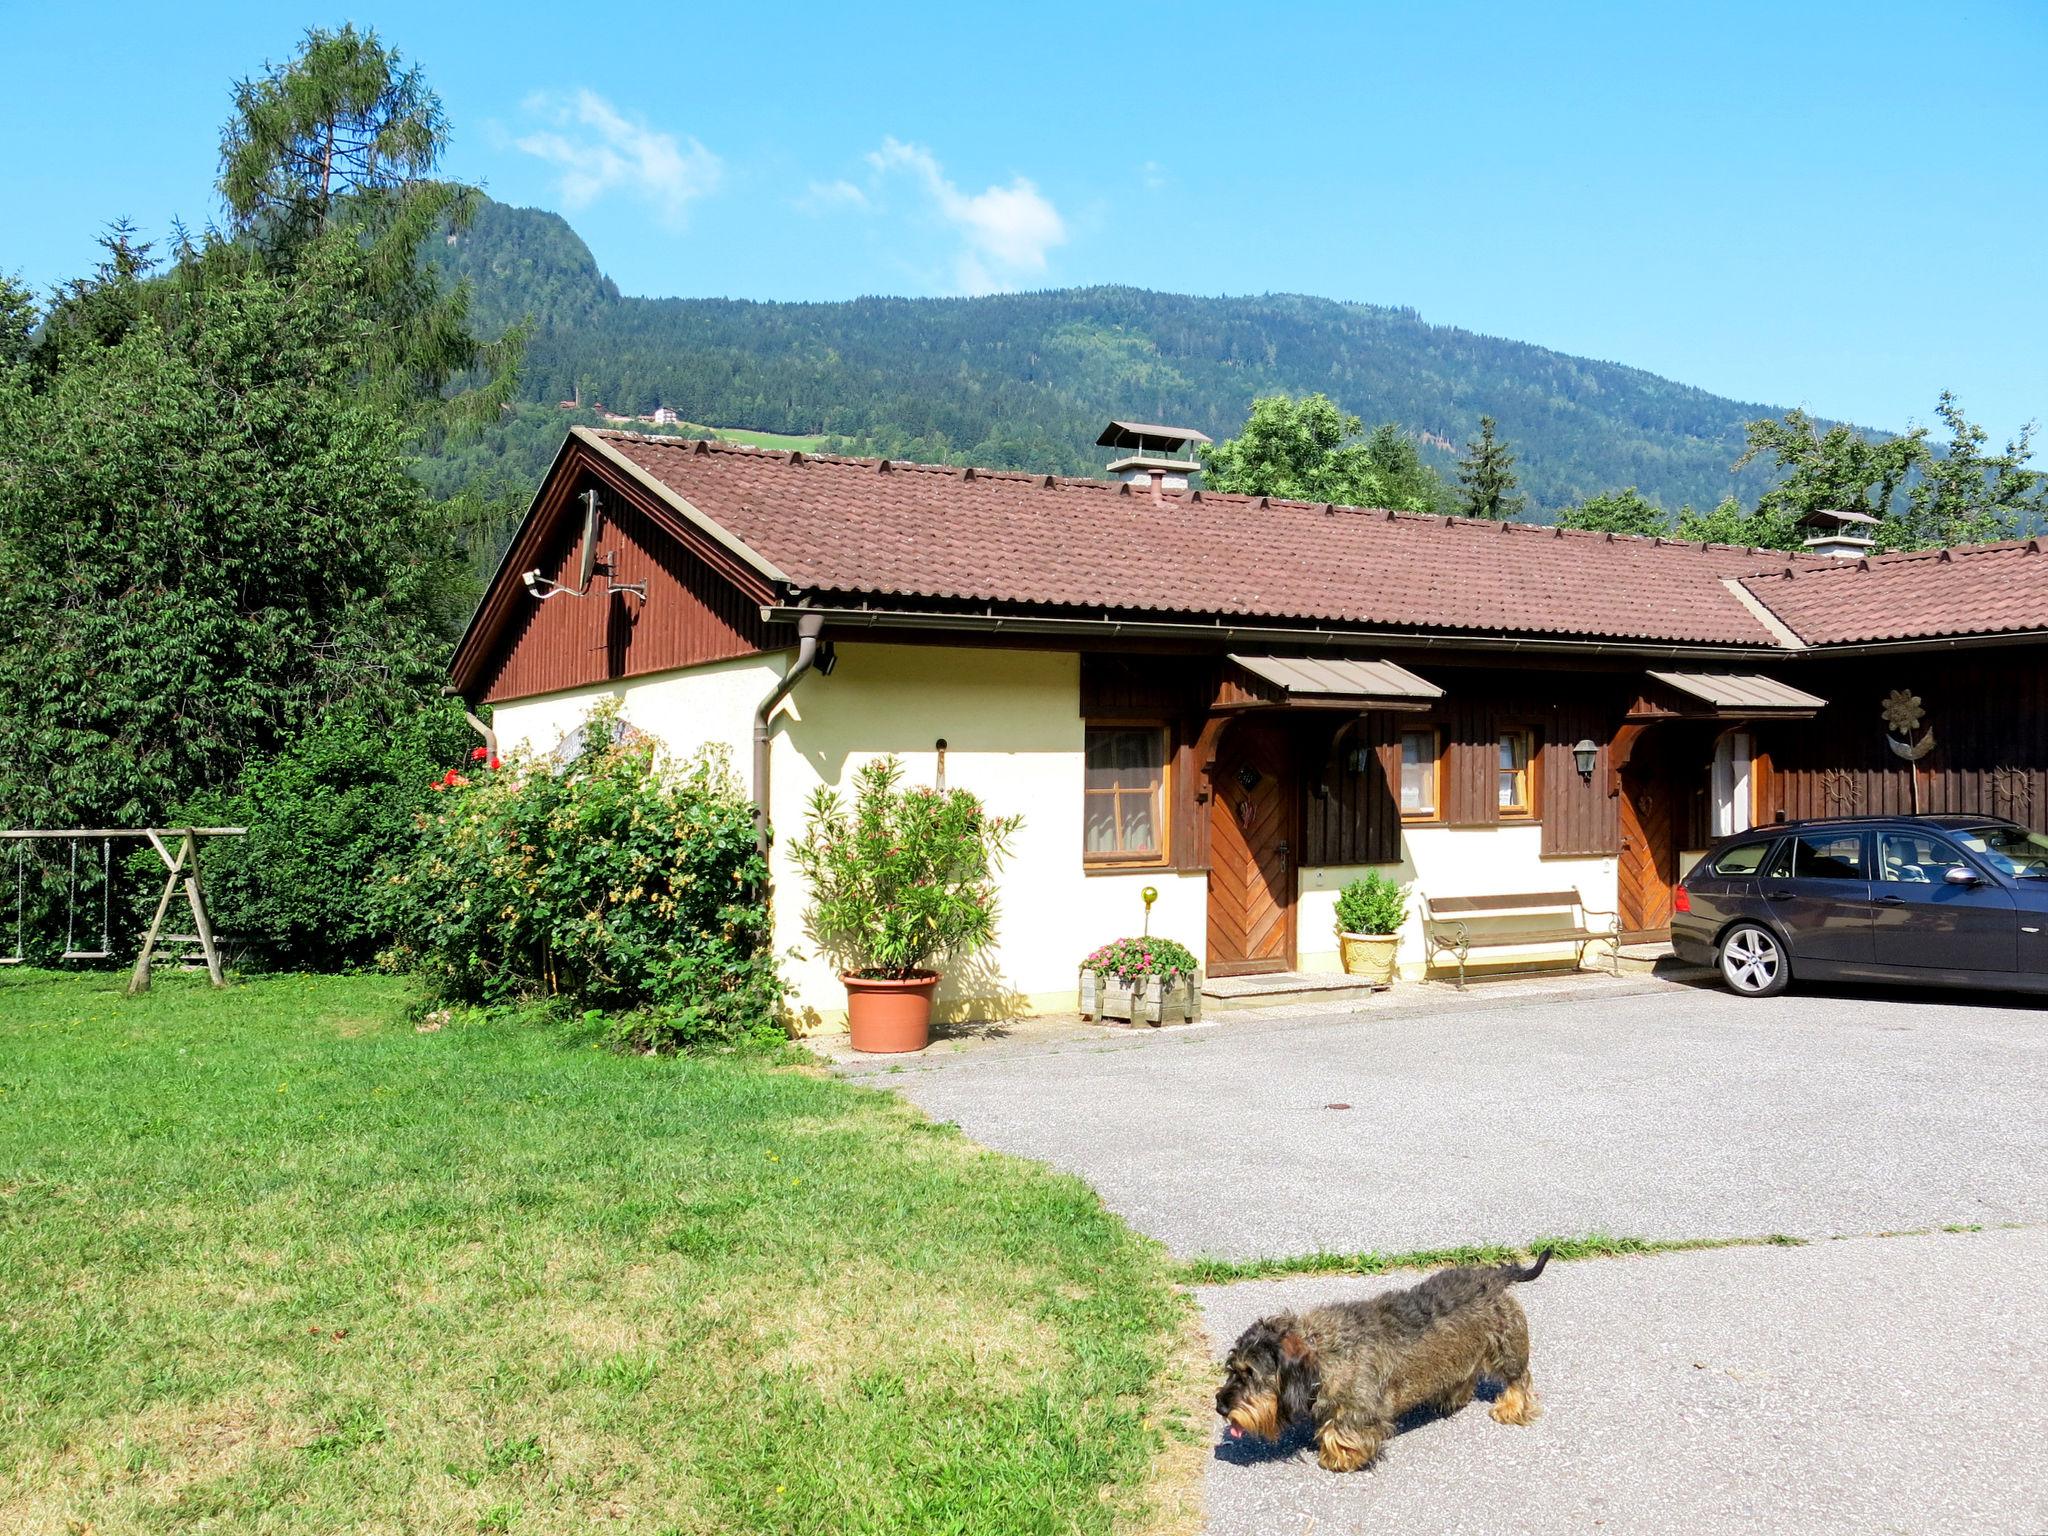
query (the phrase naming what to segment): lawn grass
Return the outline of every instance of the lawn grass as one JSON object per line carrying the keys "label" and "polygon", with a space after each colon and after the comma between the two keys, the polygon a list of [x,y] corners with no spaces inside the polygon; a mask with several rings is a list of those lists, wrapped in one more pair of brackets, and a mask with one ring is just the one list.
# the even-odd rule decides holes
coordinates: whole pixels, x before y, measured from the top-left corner
{"label": "lawn grass", "polygon": [[1549,1249],[1555,1262],[1761,1245],[1802,1246],[1807,1240],[1782,1234],[1720,1238],[1656,1239],[1595,1233],[1571,1237],[1539,1237],[1521,1246],[1488,1244],[1393,1252],[1317,1253],[1266,1259],[1240,1260],[1200,1258],[1177,1263],[1175,1274],[1185,1284],[1219,1284],[1302,1275],[1370,1275],[1462,1265],[1490,1265],[1530,1261],[1537,1252]]}
{"label": "lawn grass", "polygon": [[257,978],[218,994],[178,977],[128,1001],[116,977],[0,972],[0,1531],[535,1532],[1081,1532],[1184,1528],[1191,1515],[1190,1314],[1159,1251],[1112,1219],[1080,1181],[981,1149],[890,1097],[761,1057],[664,1060],[614,1055],[559,1027],[481,1018],[417,1033],[388,978]]}

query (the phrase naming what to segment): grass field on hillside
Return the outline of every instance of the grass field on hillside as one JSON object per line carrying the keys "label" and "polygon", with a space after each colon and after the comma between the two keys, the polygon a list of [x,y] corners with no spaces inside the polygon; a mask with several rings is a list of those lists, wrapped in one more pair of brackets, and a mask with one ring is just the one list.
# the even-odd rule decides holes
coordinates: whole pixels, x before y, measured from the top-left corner
{"label": "grass field on hillside", "polygon": [[979,1148],[890,1098],[796,1064],[752,1058],[662,1060],[614,1055],[565,1028],[480,1019],[418,1033],[399,985],[381,978],[269,977],[216,993],[180,977],[131,1002],[113,977],[0,972],[0,1529],[29,1531],[500,1532],[1085,1532],[1185,1528],[1196,1457],[1171,1405],[1184,1399],[1189,1315],[1157,1249],[1123,1229],[1080,1182]]}
{"label": "grass field on hillside", "polygon": [[703,427],[698,430],[709,431],[722,440],[763,448],[793,450],[808,453],[823,451],[828,438],[822,435],[806,435],[786,434],[725,427]]}

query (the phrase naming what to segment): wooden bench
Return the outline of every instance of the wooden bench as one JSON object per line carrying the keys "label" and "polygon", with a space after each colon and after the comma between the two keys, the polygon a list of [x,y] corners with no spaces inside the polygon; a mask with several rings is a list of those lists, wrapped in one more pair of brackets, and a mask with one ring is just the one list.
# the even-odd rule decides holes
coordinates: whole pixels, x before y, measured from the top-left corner
{"label": "wooden bench", "polygon": [[[1582,967],[1588,945],[1603,942],[1609,945],[1612,967],[1618,976],[1619,923],[1617,914],[1589,910],[1576,888],[1562,891],[1484,896],[1420,897],[1421,913],[1429,964],[1434,965],[1442,954],[1455,954],[1458,966],[1458,989],[1464,989],[1467,957],[1473,949],[1572,944],[1577,948],[1575,965]],[[1488,924],[1476,933],[1470,926],[1475,919]],[[1609,919],[1607,926],[1593,926],[1596,918]]]}

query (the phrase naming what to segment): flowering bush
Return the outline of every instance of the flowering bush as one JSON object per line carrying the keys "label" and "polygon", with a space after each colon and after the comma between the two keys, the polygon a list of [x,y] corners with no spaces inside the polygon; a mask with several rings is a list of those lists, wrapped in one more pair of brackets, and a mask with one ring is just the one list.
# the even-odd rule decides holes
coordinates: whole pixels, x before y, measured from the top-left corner
{"label": "flowering bush", "polygon": [[1407,914],[1406,890],[1386,875],[1375,870],[1346,884],[1340,892],[1335,908],[1338,931],[1361,935],[1391,935],[1399,930]]}
{"label": "flowering bush", "polygon": [[442,776],[410,857],[385,884],[383,903],[398,939],[386,962],[424,975],[442,1000],[486,1003],[533,996],[559,997],[582,1008],[626,1011],[613,1032],[623,1043],[656,1048],[763,1035],[772,1030],[782,993],[770,947],[765,865],[757,850],[752,810],[722,754],[711,750],[681,765],[657,766],[651,740],[614,743],[610,731],[586,731],[586,748],[568,765],[520,759]]}
{"label": "flowering bush", "polygon": [[1147,936],[1122,938],[1097,949],[1083,960],[1081,969],[1115,976],[1127,985],[1134,985],[1146,977],[1159,976],[1169,983],[1196,976],[1199,968],[1196,958],[1188,948],[1172,940]]}
{"label": "flowering bush", "polygon": [[865,979],[905,979],[930,971],[948,957],[970,955],[993,939],[996,893],[993,881],[1022,818],[989,816],[976,796],[964,790],[941,791],[922,786],[900,789],[901,763],[884,757],[857,770],[853,808],[823,786],[812,797],[806,836],[791,852],[811,891],[805,931],[842,972]]}

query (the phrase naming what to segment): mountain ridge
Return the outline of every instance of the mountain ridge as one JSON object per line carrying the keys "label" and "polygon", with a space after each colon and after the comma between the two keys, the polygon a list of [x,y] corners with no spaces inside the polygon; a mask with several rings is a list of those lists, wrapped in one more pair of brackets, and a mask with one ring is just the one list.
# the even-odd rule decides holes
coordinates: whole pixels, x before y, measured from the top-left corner
{"label": "mountain ridge", "polygon": [[665,405],[687,421],[822,438],[838,451],[1078,474],[1101,472],[1094,436],[1111,416],[1169,421],[1225,438],[1239,430],[1255,395],[1321,390],[1370,425],[1394,420],[1424,445],[1424,458],[1449,475],[1455,455],[1439,445],[1464,443],[1486,413],[1518,452],[1521,481],[1536,508],[1550,513],[1590,495],[1632,484],[1669,509],[1752,495],[1769,482],[1761,469],[1733,472],[1747,421],[1782,409],[1723,397],[1638,368],[1423,320],[1415,309],[1291,293],[1200,297],[1111,284],[972,297],[872,296],[836,301],[625,296],[564,217],[483,200],[468,228],[449,234],[432,256],[450,278],[469,281],[476,324],[491,335],[525,318],[530,327],[520,406],[491,443],[457,453],[472,471],[496,457],[500,480],[531,483],[560,439],[567,401],[639,417]]}

